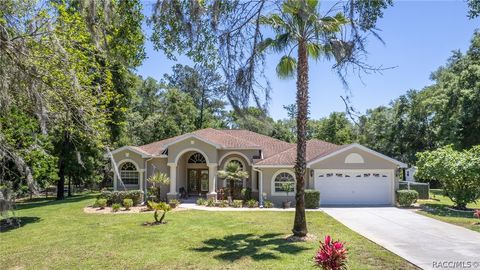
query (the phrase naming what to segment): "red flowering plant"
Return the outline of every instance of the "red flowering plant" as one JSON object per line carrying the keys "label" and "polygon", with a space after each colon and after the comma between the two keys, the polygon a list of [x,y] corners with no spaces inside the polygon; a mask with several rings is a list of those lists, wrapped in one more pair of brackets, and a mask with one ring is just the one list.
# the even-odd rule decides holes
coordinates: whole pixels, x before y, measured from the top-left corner
{"label": "red flowering plant", "polygon": [[343,242],[337,241],[332,241],[328,234],[325,238],[324,242],[320,241],[320,246],[314,258],[316,266],[320,267],[325,270],[337,270],[346,269],[347,251]]}
{"label": "red flowering plant", "polygon": [[479,218],[480,220],[480,209],[478,209],[474,211],[473,215],[475,218]]}

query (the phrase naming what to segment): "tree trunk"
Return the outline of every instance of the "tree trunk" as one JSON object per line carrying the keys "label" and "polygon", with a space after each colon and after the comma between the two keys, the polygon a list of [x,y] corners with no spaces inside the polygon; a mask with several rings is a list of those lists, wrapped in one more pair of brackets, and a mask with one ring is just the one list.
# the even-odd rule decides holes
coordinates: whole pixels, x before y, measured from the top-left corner
{"label": "tree trunk", "polygon": [[70,175],[68,178],[68,197],[71,197],[72,195],[71,188],[71,184],[72,178]]}
{"label": "tree trunk", "polygon": [[67,131],[64,131],[63,141],[62,143],[62,147],[60,151],[60,155],[58,161],[58,169],[59,169],[58,173],[59,179],[57,185],[57,194],[56,199],[59,200],[63,200],[64,198],[65,177],[66,171],[66,162],[68,157],[69,149],[69,135]]}
{"label": "tree trunk", "polygon": [[56,199],[59,200],[63,200],[64,198],[65,177],[65,162],[63,161],[63,157],[60,157],[58,167],[59,165],[59,169],[58,173],[59,179],[57,183],[57,194]]}
{"label": "tree trunk", "polygon": [[305,40],[301,40],[298,45],[297,81],[297,94],[296,98],[297,106],[297,154],[295,167],[296,185],[296,205],[294,225],[292,231],[295,236],[302,237],[307,235],[307,228],[305,210],[304,192],[305,186],[306,162],[306,131],[308,116],[308,58],[306,44]]}

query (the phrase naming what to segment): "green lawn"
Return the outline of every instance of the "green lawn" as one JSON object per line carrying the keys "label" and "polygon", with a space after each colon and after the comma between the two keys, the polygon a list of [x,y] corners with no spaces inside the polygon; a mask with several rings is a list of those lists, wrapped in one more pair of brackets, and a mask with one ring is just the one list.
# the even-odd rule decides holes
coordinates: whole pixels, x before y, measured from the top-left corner
{"label": "green lawn", "polygon": [[[105,215],[84,213],[82,208],[94,202],[92,194],[68,199],[63,202],[40,200],[33,202],[20,204],[17,213],[25,223],[22,227],[0,233],[0,264],[3,269],[172,269],[308,269],[312,267],[312,260],[318,244],[314,242],[306,243],[289,243],[282,238],[290,232],[294,212],[210,212],[189,210],[167,213],[168,224],[151,227],[145,227],[141,225],[144,221],[150,221],[154,218],[151,213]],[[330,234],[336,239],[346,241],[349,252],[348,264],[350,269],[412,269],[416,268],[401,258],[360,236],[321,212],[307,212],[310,232],[322,237],[326,234]]]}
{"label": "green lawn", "polygon": [[[449,198],[443,195],[442,190],[436,189],[432,189],[430,192],[430,200],[419,200],[418,203],[424,208],[420,211],[418,213],[446,222],[461,226],[475,231],[480,232],[480,225],[475,224],[480,222],[480,219],[474,218],[472,213],[467,213],[449,210],[447,207],[453,207],[453,202]],[[467,205],[468,208],[480,208],[480,203],[472,203]]]}

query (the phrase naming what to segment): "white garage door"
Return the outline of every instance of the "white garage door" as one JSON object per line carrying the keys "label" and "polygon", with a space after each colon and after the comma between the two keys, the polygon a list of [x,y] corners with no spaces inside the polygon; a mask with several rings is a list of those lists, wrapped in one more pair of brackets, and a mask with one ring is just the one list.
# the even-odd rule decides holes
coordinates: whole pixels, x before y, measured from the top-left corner
{"label": "white garage door", "polygon": [[393,194],[393,172],[388,170],[364,170],[360,171],[348,170],[315,170],[314,174],[315,180],[315,189],[320,191],[320,205],[388,205],[392,204]]}

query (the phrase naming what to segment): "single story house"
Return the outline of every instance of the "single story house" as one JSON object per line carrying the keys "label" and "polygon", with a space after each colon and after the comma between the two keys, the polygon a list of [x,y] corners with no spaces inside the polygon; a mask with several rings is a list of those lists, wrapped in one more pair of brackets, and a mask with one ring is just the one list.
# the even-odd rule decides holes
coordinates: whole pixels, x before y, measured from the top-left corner
{"label": "single story house", "polygon": [[[265,198],[278,206],[287,199],[286,193],[282,191],[282,183],[295,181],[294,167],[296,156],[296,145],[246,130],[220,129],[207,128],[141,146],[124,146],[111,152],[115,163],[114,190],[123,190],[116,174],[120,174],[123,184],[129,189],[140,189],[146,192],[149,184],[146,179],[157,172],[166,173],[170,179],[170,184],[162,189],[164,196],[170,199],[178,197],[181,190],[191,195],[216,198],[219,190],[227,185],[225,181],[217,176],[217,171],[224,169],[229,162],[236,162],[250,175],[240,185],[244,187],[250,187],[254,196],[262,203]],[[338,145],[319,140],[308,140],[307,145],[307,159],[306,188],[320,190],[321,205],[392,205],[395,201],[395,192],[398,188],[398,168],[406,168],[405,164],[359,144]],[[293,203],[295,194],[291,191],[288,195]]]}

